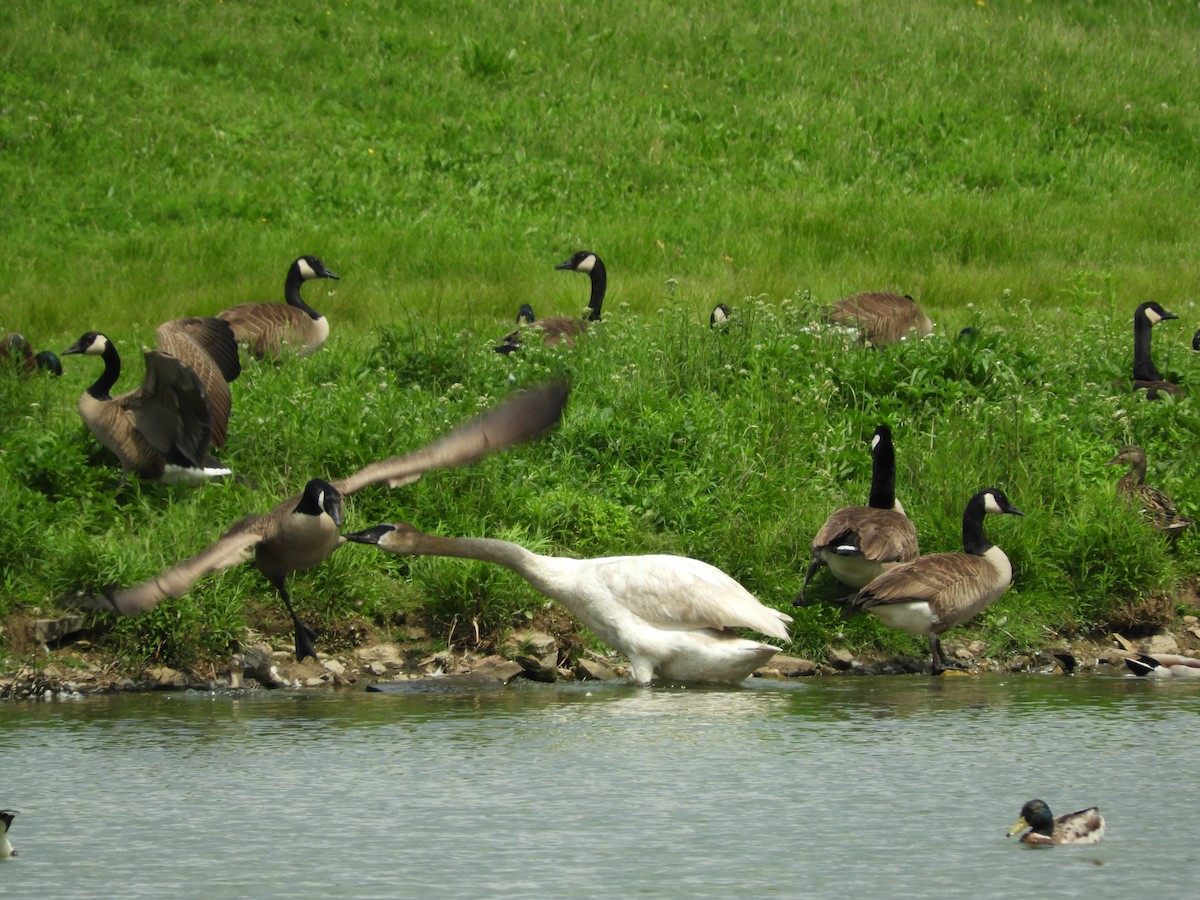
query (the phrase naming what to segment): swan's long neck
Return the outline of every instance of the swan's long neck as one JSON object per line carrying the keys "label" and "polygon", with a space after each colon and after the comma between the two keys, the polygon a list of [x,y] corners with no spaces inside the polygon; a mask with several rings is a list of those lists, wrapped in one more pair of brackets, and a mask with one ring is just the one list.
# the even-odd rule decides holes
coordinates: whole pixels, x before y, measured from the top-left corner
{"label": "swan's long neck", "polygon": [[1143,381],[1163,381],[1162,377],[1154,365],[1151,356],[1151,324],[1143,315],[1135,315],[1134,324],[1133,379]]}
{"label": "swan's long neck", "polygon": [[106,341],[105,348],[101,356],[104,361],[105,367],[98,379],[85,391],[96,400],[107,401],[111,399],[111,389],[119,378],[121,366],[119,354],[116,348],[110,341]]}
{"label": "swan's long neck", "polygon": [[285,299],[287,304],[302,311],[315,320],[321,318],[321,314],[306,303],[301,296],[300,290],[305,281],[304,276],[297,267],[293,266],[289,271],[285,283]]}
{"label": "swan's long neck", "polygon": [[546,558],[532,552],[517,544],[499,539],[466,537],[443,537],[419,533],[413,535],[412,547],[405,551],[413,554],[465,558],[501,565],[519,574],[541,591],[545,588],[548,573],[544,564]]}
{"label": "swan's long neck", "polygon": [[589,273],[591,285],[591,294],[589,302],[589,321],[598,321],[601,317],[601,308],[606,292],[606,270],[602,261],[596,258],[593,268]]}

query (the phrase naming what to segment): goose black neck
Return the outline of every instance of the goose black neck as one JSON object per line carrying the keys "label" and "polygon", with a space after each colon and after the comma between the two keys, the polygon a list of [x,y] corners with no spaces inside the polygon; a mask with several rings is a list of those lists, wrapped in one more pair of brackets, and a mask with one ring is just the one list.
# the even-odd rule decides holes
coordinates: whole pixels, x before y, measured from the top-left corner
{"label": "goose black neck", "polygon": [[111,390],[119,378],[121,366],[119,354],[116,348],[111,341],[107,341],[102,356],[105,366],[103,371],[99,378],[87,389],[87,393],[97,400],[106,401],[111,399]]}
{"label": "goose black neck", "polygon": [[893,445],[889,436],[880,433],[878,445],[874,449],[871,487],[868,505],[880,509],[895,509],[895,457]]}
{"label": "goose black neck", "polygon": [[288,272],[285,284],[285,300],[287,304],[302,311],[314,319],[320,318],[321,314],[305,302],[302,297],[300,291],[305,280],[298,267],[293,266]]}
{"label": "goose black neck", "polygon": [[603,263],[597,256],[593,267],[589,274],[591,285],[591,294],[589,302],[589,310],[588,321],[598,321],[601,317],[601,308],[606,292],[606,271]]}
{"label": "goose black neck", "polygon": [[969,554],[980,556],[984,555],[993,545],[987,538],[983,529],[983,520],[986,514],[985,505],[985,495],[981,494],[973,497],[967,506],[963,516],[962,533],[964,551]]}
{"label": "goose black neck", "polygon": [[1154,365],[1151,358],[1151,334],[1152,324],[1141,314],[1135,314],[1134,323],[1133,379],[1140,381],[1162,381],[1163,378]]}

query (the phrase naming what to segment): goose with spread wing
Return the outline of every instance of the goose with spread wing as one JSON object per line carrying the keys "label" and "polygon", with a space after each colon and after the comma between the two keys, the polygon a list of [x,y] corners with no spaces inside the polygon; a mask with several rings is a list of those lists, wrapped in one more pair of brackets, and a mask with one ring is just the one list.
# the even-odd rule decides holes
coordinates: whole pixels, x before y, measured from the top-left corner
{"label": "goose with spread wing", "polygon": [[92,598],[94,606],[124,615],[135,615],[153,608],[165,598],[182,596],[200,577],[250,561],[277,590],[294,623],[297,659],[316,656],[312,632],[296,614],[286,583],[289,574],[317,566],[346,541],[339,533],[344,516],[344,497],[376,483],[395,488],[415,481],[428,471],[468,465],[491,453],[544,435],[559,421],[569,392],[563,383],[547,383],[511,396],[500,405],[419,450],[371,464],[346,478],[332,480],[310,479],[301,494],[288,498],[270,511],[241,519],[202,552],[135,586],[107,591],[103,596]]}

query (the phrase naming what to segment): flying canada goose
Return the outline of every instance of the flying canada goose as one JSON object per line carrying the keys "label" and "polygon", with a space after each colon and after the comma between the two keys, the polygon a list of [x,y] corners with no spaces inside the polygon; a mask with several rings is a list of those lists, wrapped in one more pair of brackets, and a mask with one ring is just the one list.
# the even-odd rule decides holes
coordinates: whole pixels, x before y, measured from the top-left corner
{"label": "flying canada goose", "polygon": [[1116,492],[1127,503],[1139,509],[1153,527],[1167,534],[1176,535],[1191,526],[1192,520],[1179,515],[1173,502],[1164,492],[1144,483],[1147,469],[1146,455],[1139,446],[1129,445],[1121,448],[1117,455],[1105,463],[1106,466],[1124,464],[1130,467],[1129,471],[1118,480]]}
{"label": "flying canada goose", "polygon": [[778,652],[777,647],[737,636],[734,628],[749,628],[786,641],[789,616],[762,604],[734,579],[707,563],[681,556],[653,555],[579,559],[536,554],[515,543],[497,539],[439,537],[426,534],[401,521],[346,535],[348,541],[371,544],[395,554],[446,556],[473,559],[505,566],[525,578],[534,588],[561,603],[600,638],[629,658],[634,681],[647,685],[655,677],[674,681],[738,683]]}
{"label": "flying canada goose", "polygon": [[558,422],[567,398],[567,388],[563,384],[550,383],[517,393],[492,410],[472,420],[438,440],[416,451],[370,464],[349,477],[332,481],[311,478],[300,495],[292,496],[267,513],[242,518],[202,552],[133,587],[107,591],[103,597],[90,597],[93,606],[123,615],[137,615],[155,607],[163,598],[182,596],[203,575],[249,561],[275,586],[294,621],[297,660],[315,656],[314,634],[297,616],[285,583],[289,574],[317,566],[345,541],[338,532],[344,516],[343,497],[380,482],[394,488],[414,482],[425,472],[471,464],[488,454],[543,435]]}
{"label": "flying canada goose", "polygon": [[505,338],[505,343],[494,347],[494,351],[507,354],[520,349],[519,339],[522,326],[528,326],[535,322],[535,315],[531,305],[527,303],[520,306],[516,318],[517,329]]}
{"label": "flying canada goose", "polygon": [[305,281],[318,278],[340,280],[340,276],[328,269],[319,257],[308,255],[297,258],[289,268],[286,276],[284,294],[285,303],[257,302],[241,304],[222,311],[216,315],[230,323],[238,344],[247,344],[254,357],[280,358],[285,346],[301,357],[310,355],[323,347],[329,332],[329,324],[326,318],[306,303],[301,296],[300,290]]}
{"label": "flying canada goose", "polygon": [[1022,515],[999,489],[991,488],[975,493],[964,510],[962,530],[964,552],[930,554],[893,566],[871,581],[858,593],[842,600],[844,616],[863,611],[870,611],[888,625],[911,633],[929,635],[933,673],[938,674],[946,668],[938,635],[971,618],[996,601],[1010,585],[1012,574],[1010,561],[1002,550],[988,541],[983,530],[983,519],[986,513]]}
{"label": "flying canada goose", "polygon": [[15,814],[11,812],[0,810],[0,859],[16,856],[17,852],[8,839],[8,832]]}
{"label": "flying canada goose", "polygon": [[867,292],[843,298],[824,311],[823,317],[827,322],[858,328],[862,342],[874,346],[899,342],[907,339],[910,333],[915,331],[917,337],[925,337],[932,333],[933,325],[930,319],[917,305],[911,296],[888,292]]}
{"label": "flying canada goose", "polygon": [[45,370],[56,376],[62,376],[61,364],[57,355],[50,351],[35,352],[26,337],[19,333],[13,333],[6,336],[0,344],[0,366],[7,364],[13,365],[21,375],[27,378],[40,370]]}
{"label": "flying canada goose", "polygon": [[1008,836],[1013,836],[1024,829],[1028,829],[1019,840],[1024,843],[1043,845],[1066,844],[1096,844],[1102,840],[1106,824],[1097,807],[1091,807],[1067,814],[1054,817],[1046,803],[1041,800],[1031,800],[1022,807],[1019,820],[1008,830]]}
{"label": "flying canada goose", "polygon": [[1134,311],[1133,390],[1145,389],[1147,399],[1158,399],[1161,394],[1184,395],[1184,389],[1163,378],[1153,363],[1151,356],[1151,328],[1162,321],[1178,319],[1177,315],[1168,312],[1158,303],[1151,301],[1139,305]]}
{"label": "flying canada goose", "polygon": [[525,332],[535,330],[540,332],[545,346],[550,347],[562,342],[569,346],[574,346],[576,339],[586,331],[589,322],[598,321],[601,317],[601,310],[606,291],[606,269],[601,259],[591,251],[582,250],[554,267],[559,270],[571,270],[586,274],[590,277],[591,291],[588,307],[589,312],[586,317],[580,318],[564,316],[538,320],[505,336],[502,343],[494,348],[497,352],[508,353],[520,348]]}
{"label": "flying canada goose", "polygon": [[722,330],[727,329],[731,322],[731,312],[729,307],[725,303],[720,303],[715,306],[710,314],[710,328],[717,330]]}
{"label": "flying canada goose", "polygon": [[120,356],[114,344],[103,334],[88,331],[75,344],[63,351],[63,355],[83,354],[102,357],[106,366],[100,376],[79,398],[79,413],[96,439],[116,455],[122,466],[122,481],[132,472],[146,479],[159,479],[168,483],[199,483],[207,479],[231,474],[208,454],[212,436],[212,418],[204,388],[198,375],[175,356],[156,350],[144,351],[146,374],[140,387],[113,398],[110,392],[121,372]]}
{"label": "flying canada goose", "polygon": [[832,512],[811,542],[812,562],[808,568],[801,592],[794,605],[803,605],[808,583],[822,565],[826,565],[840,582],[856,589],[861,588],[888,568],[918,558],[919,548],[915,527],[895,496],[895,455],[890,429],[886,424],[875,429],[871,444],[872,460],[872,480],[868,505],[845,507]]}
{"label": "flying canada goose", "polygon": [[1130,671],[1139,676],[1161,677],[1200,678],[1200,659],[1176,654],[1152,654],[1140,653],[1125,657],[1125,664]]}

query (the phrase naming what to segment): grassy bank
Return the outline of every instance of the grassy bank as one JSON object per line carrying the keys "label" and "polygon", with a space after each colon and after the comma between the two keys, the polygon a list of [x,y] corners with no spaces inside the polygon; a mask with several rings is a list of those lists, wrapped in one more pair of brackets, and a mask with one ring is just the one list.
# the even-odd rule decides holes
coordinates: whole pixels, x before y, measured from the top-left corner
{"label": "grassy bank", "polygon": [[[1010,648],[1170,610],[1200,565],[1194,534],[1170,547],[1112,500],[1116,472],[1101,466],[1124,441],[1147,447],[1153,482],[1198,514],[1195,399],[1149,404],[1110,385],[1129,369],[1131,309],[1154,298],[1185,319],[1156,329],[1155,359],[1195,383],[1196,197],[1200,12],[1172,3],[804,4],[791,11],[744,1],[680,12],[668,4],[470,6],[325,4],[17,3],[0,26],[0,172],[5,184],[6,277],[0,285],[0,325],[58,350],[93,328],[120,342],[131,387],[143,373],[138,352],[159,320],[277,296],[288,262],[315,251],[343,276],[333,293],[310,286],[309,299],[334,321],[331,345],[314,359],[248,368],[236,384],[226,460],[245,480],[191,491],[138,483],[116,492],[116,470],[78,421],[74,399],[95,376],[92,360],[70,359],[63,380],[0,381],[1,616],[48,609],[76,589],[135,581],[201,548],[241,515],[267,509],[314,474],[343,475],[369,460],[415,447],[521,384],[565,371],[574,391],[565,426],[548,441],[390,493],[373,489],[353,498],[349,528],[405,517],[427,531],[509,537],[548,551],[585,555],[668,550],[717,563],[769,603],[787,606],[802,580],[809,538],[832,508],[866,498],[870,430],[889,421],[897,437],[900,494],[928,551],[956,548],[964,500],[978,487],[999,484],[1028,516],[988,524],[1016,564],[1015,588],[974,626],[992,644]],[[352,547],[297,581],[296,600],[331,640],[357,621],[383,632],[420,617],[442,636],[475,620],[485,635],[533,616],[542,601],[510,574],[471,563],[395,560]],[[241,627],[285,624],[256,573],[231,570],[142,619],[121,622],[107,639],[122,653],[180,663],[224,651]],[[605,326],[573,354],[537,350],[509,360],[489,350],[523,301],[545,314],[581,308],[587,282],[549,267],[583,245],[602,254],[611,271]],[[807,329],[820,302],[873,288],[899,288],[918,297],[940,325],[934,340],[869,354]],[[817,656],[830,641],[920,653],[920,642],[818,606],[797,612],[794,651]],[[721,337],[707,331],[707,310],[719,300],[738,307],[740,325]],[[969,323],[980,331],[972,344],[948,338]]]}

